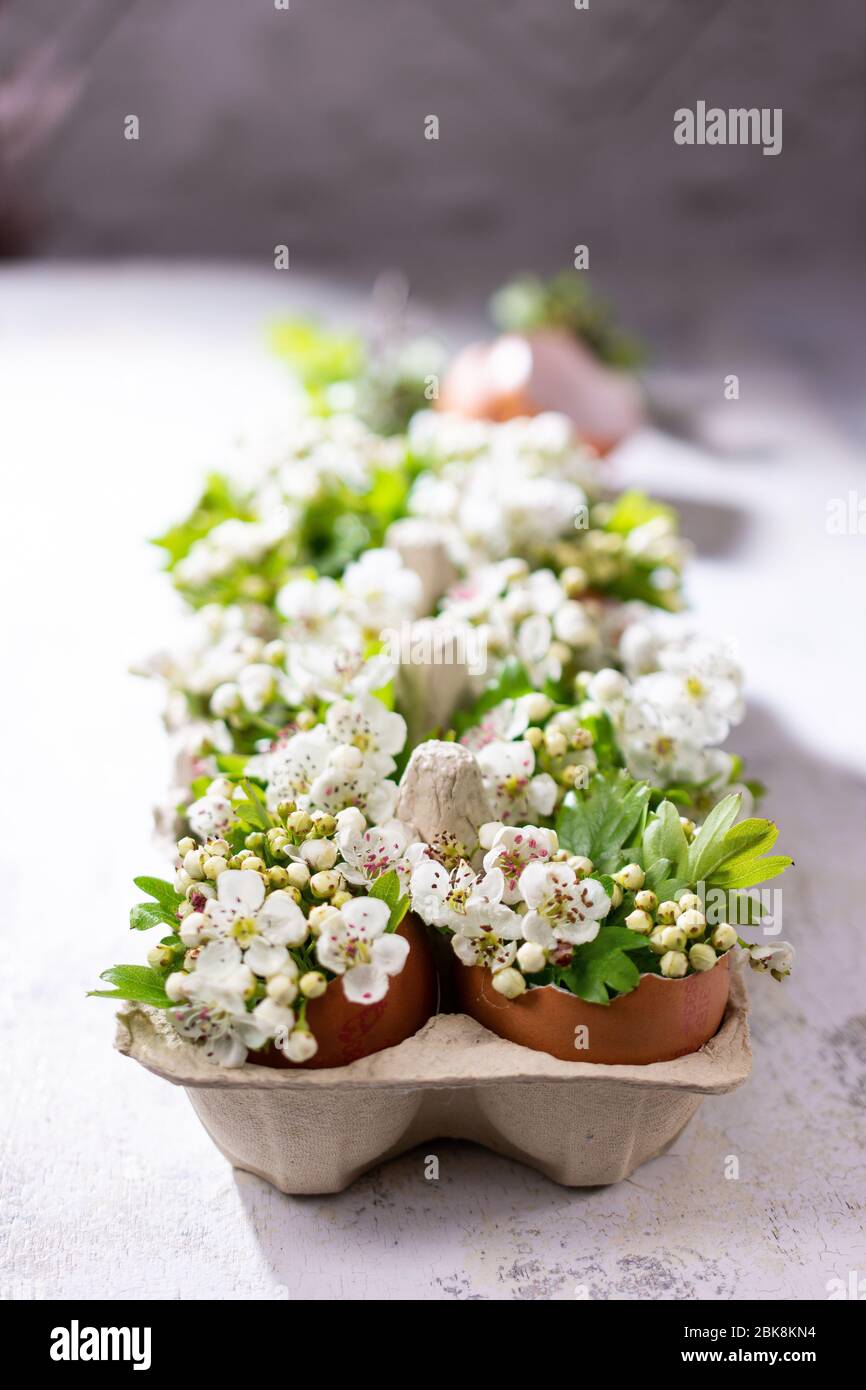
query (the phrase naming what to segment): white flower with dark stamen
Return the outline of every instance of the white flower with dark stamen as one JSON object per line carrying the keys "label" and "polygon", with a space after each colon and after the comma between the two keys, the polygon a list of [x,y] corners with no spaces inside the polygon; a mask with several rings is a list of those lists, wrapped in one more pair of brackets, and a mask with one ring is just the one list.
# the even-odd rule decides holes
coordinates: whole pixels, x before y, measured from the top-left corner
{"label": "white flower with dark stamen", "polygon": [[515,827],[501,825],[497,827],[482,827],[482,844],[485,830],[494,829],[495,833],[483,861],[485,870],[490,871],[496,869],[503,873],[504,881],[503,901],[509,905],[521,900],[520,880],[522,873],[529,863],[536,861],[544,863],[549,861],[558,848],[557,836],[554,831],[531,826]]}
{"label": "white flower with dark stamen", "polygon": [[575,946],[592,941],[598,934],[601,922],[610,910],[611,902],[601,883],[591,878],[577,879],[575,872],[568,865],[559,863],[551,864],[531,863],[520,876],[520,891],[530,910],[521,920],[524,939],[551,950],[559,941]]}
{"label": "white flower with dark stamen", "polygon": [[451,944],[454,951],[464,965],[482,964],[495,971],[510,966],[515,956],[522,925],[519,916],[501,901],[505,888],[504,877],[500,869],[492,869],[480,878],[464,860],[450,871],[435,859],[420,859],[412,871],[411,888],[413,909],[427,924],[448,927],[453,933]]}
{"label": "white flower with dark stamen", "polygon": [[410,837],[408,828],[395,819],[383,825],[361,829],[356,822],[345,821],[338,827],[337,842],[343,861],[340,865],[340,871],[348,882],[359,885],[372,883],[383,874],[392,870],[398,873],[403,889],[408,882],[410,867],[405,856]]}
{"label": "white flower with dark stamen", "polygon": [[376,770],[383,776],[393,771],[395,766],[393,755],[401,751],[405,742],[407,731],[406,723],[402,716],[387,709],[383,703],[372,695],[364,695],[352,701],[339,700],[330,707],[326,715],[325,727],[335,743],[350,746],[359,750],[367,766]]}
{"label": "white flower with dark stamen", "polygon": [[411,877],[411,891],[414,909],[429,925],[444,926],[463,935],[474,936],[493,930],[502,935],[519,934],[519,921],[514,913],[501,901],[505,886],[504,877],[500,869],[493,869],[480,878],[464,859],[450,871],[435,859],[423,858],[414,866]]}
{"label": "white flower with dark stamen", "polygon": [[777,978],[782,978],[790,974],[795,953],[794,948],[791,944],[783,940],[779,940],[771,944],[749,946],[749,953],[750,964],[759,971],[769,971]]}
{"label": "white flower with dark stamen", "polygon": [[279,889],[265,898],[265,886],[260,874],[251,870],[230,870],[223,871],[217,882],[217,898],[209,900],[205,909],[206,926],[204,932],[234,941],[244,953],[244,964],[257,975],[267,978],[281,970],[289,960],[288,948],[302,945],[308,935],[308,924],[298,905],[289,893]]}
{"label": "white flower with dark stamen", "polygon": [[338,759],[329,761],[310,788],[309,806],[337,815],[342,810],[352,807],[358,808],[369,822],[382,823],[393,819],[399,789],[395,782],[383,778],[377,769],[366,764],[362,760],[358,766],[343,763]]}
{"label": "white flower with dark stamen", "polygon": [[184,993],[187,1003],[169,1012],[173,1022],[181,1036],[202,1043],[206,1057],[222,1066],[231,1067],[243,1065],[248,1049],[260,1049],[268,1040],[270,1033],[247,1012],[244,1000],[254,984],[253,973],[243,961],[240,947],[231,939],[209,942],[199,952],[194,970],[184,982]]}
{"label": "white flower with dark stamen", "polygon": [[316,949],[318,962],[333,973],[343,977],[343,990],[347,999],[355,1003],[372,1004],[384,998],[388,990],[391,977],[402,971],[409,953],[409,942],[403,937],[386,931],[390,915],[389,907],[380,899],[359,897],[330,912],[322,926]]}
{"label": "white flower with dark stamen", "polygon": [[495,818],[506,824],[520,824],[536,816],[551,815],[556,803],[557,785],[549,774],[534,775],[535,753],[530,744],[524,741],[510,743],[500,742],[488,744],[476,756],[481,769],[485,788],[491,800]]}

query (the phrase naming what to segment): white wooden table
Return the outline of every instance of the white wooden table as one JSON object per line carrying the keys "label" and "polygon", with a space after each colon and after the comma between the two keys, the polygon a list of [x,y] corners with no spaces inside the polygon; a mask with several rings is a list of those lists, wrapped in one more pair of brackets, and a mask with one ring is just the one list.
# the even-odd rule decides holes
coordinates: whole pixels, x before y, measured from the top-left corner
{"label": "white wooden table", "polygon": [[[826,501],[866,487],[863,455],[837,433],[800,381],[786,381],[774,402],[763,381],[743,370],[740,402],[724,402],[720,382],[708,382],[713,409],[703,423],[734,451],[714,456],[650,434],[632,445],[618,465],[619,476],[680,500],[702,550],[689,584],[699,619],[738,635],[749,674],[751,711],[735,742],[771,789],[765,809],[783,823],[782,842],[798,862],[784,883],[784,934],[798,945],[797,974],[784,986],[754,981],[754,1078],[732,1096],[708,1100],[672,1150],[614,1188],[571,1192],[486,1151],[448,1141],[436,1145],[441,1177],[426,1182],[423,1151],[392,1161],[338,1197],[291,1199],[230,1168],[211,1145],[182,1094],[112,1052],[112,1006],[83,998],[107,963],[138,958],[143,943],[125,930],[133,873],[165,871],[149,844],[149,804],[162,793],[166,771],[158,691],[125,675],[126,664],[164,641],[178,618],[176,604],[144,539],[181,511],[238,421],[277,417],[285,395],[282,374],[264,353],[258,326],[275,304],[274,277],[214,272],[21,268],[0,272],[0,459],[2,463],[3,664],[2,1009],[2,1297],[439,1299],[827,1297],[828,1280],[866,1275],[863,1200],[866,1189],[866,879],[862,645],[866,536],[827,534]],[[727,1156],[739,1158],[739,1179],[725,1179]]]}

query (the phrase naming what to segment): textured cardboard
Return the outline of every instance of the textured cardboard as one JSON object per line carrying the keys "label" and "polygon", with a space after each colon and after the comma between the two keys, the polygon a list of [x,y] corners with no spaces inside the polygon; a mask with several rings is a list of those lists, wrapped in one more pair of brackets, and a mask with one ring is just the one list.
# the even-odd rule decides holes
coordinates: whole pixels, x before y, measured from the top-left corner
{"label": "textured cardboard", "polygon": [[696,1111],[704,1095],[729,1092],[746,1080],[751,1066],[745,985],[735,968],[725,1015],[718,1033],[699,1051],[668,1062],[626,1066],[564,1061],[504,1040],[464,1014],[436,1014],[413,1038],[337,1069],[280,1071],[251,1065],[224,1071],[209,1064],[194,1045],[180,1038],[160,1012],[135,1004],[118,1014],[117,1048],[162,1078],[185,1088],[197,1114],[219,1149],[234,1166],[257,1174],[289,1194],[339,1192],[373,1166],[416,1145],[444,1138],[468,1139],[526,1163],[565,1186],[599,1186],[626,1178],[642,1163],[666,1150]]}

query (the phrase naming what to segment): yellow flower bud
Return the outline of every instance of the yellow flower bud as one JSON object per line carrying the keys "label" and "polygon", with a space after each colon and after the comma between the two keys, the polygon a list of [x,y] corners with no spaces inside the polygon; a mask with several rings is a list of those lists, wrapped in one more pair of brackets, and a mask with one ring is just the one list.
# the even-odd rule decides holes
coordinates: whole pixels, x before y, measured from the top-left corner
{"label": "yellow flower bud", "polygon": [[738,937],[736,929],[732,926],[726,923],[722,923],[717,926],[713,932],[711,938],[712,943],[716,950],[723,953],[728,951],[737,943]]}
{"label": "yellow flower bud", "polygon": [[526,982],[522,974],[510,966],[493,974],[492,981],[493,988],[506,998],[511,999],[519,997],[526,989]]}
{"label": "yellow flower bud", "polygon": [[624,889],[630,891],[642,889],[645,879],[644,870],[638,864],[629,864],[613,875],[614,881]]}
{"label": "yellow flower bud", "polygon": [[653,921],[650,915],[645,911],[638,909],[634,909],[625,919],[625,925],[631,930],[643,935],[649,935],[653,929]]}
{"label": "yellow flower bud", "polygon": [[688,962],[684,953],[679,951],[669,951],[661,957],[660,966],[662,975],[668,978],[681,978],[686,974],[688,967]]}
{"label": "yellow flower bud", "polygon": [[700,972],[712,969],[716,963],[717,958],[712,946],[706,943],[698,943],[691,946],[688,953],[689,961],[693,969]]}
{"label": "yellow flower bud", "polygon": [[702,935],[706,928],[706,918],[702,912],[690,908],[682,911],[677,921],[677,925],[684,930],[689,938],[693,939]]}
{"label": "yellow flower bud", "polygon": [[327,979],[320,971],[309,971],[300,977],[299,987],[302,994],[308,998],[317,998],[324,994],[327,988]]}

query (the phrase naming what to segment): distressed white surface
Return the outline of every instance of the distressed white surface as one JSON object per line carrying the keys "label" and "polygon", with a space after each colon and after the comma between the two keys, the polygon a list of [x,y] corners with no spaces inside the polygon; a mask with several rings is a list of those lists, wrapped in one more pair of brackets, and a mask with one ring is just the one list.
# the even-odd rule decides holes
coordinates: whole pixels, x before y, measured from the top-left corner
{"label": "distressed white surface", "polygon": [[[520,1166],[464,1144],[439,1143],[440,1180],[426,1182],[421,1151],[392,1162],[338,1197],[291,1199],[228,1167],[201,1130],[184,1096],[112,1052],[112,1006],[83,998],[106,963],[140,958],[143,942],[125,932],[132,874],[165,869],[150,847],[148,805],[162,793],[166,769],[156,690],[125,675],[125,664],[162,641],[178,610],[143,539],[178,514],[235,422],[278,414],[285,384],[262,350],[257,325],[273,304],[273,277],[18,270],[0,274],[0,442],[4,584],[2,927],[2,1296],[13,1297],[423,1298],[823,1298],[828,1280],[866,1272],[863,1201],[866,1184],[866,947],[861,905],[866,897],[862,636],[866,538],[827,535],[826,500],[865,485],[862,461],[797,387],[775,406],[745,374],[740,403],[717,402],[712,428],[737,450],[714,458],[652,435],[633,445],[616,469],[681,502],[703,551],[689,580],[697,618],[738,634],[750,677],[751,714],[734,741],[772,790],[766,804],[798,866],[784,881],[784,934],[798,945],[797,975],[784,986],[753,981],[755,1075],[740,1092],[707,1102],[671,1152],[614,1189],[568,1192]],[[726,1155],[739,1157],[740,1179],[724,1179]]]}

